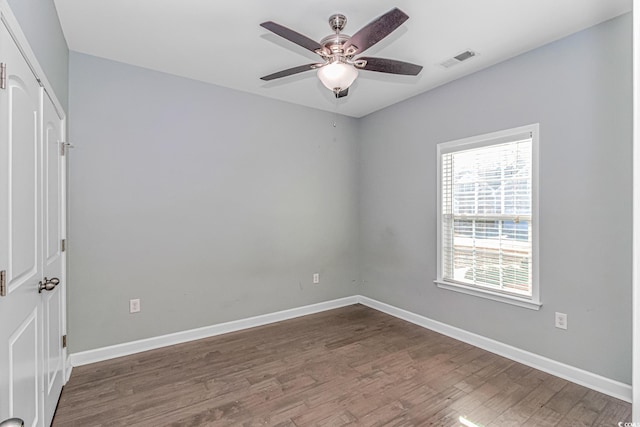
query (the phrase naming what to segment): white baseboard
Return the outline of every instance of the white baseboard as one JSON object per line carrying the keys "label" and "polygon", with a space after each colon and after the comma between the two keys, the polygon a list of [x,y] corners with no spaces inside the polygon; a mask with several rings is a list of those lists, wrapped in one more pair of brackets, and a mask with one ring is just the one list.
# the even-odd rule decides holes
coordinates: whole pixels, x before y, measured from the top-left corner
{"label": "white baseboard", "polygon": [[467,331],[393,306],[364,296],[358,296],[358,302],[369,307],[393,316],[483,349],[523,364],[622,400],[628,402],[632,402],[632,387],[628,385],[539,355]]}
{"label": "white baseboard", "polygon": [[71,356],[67,356],[65,365],[64,374],[64,381],[65,385],[69,380],[72,372],[73,367],[71,359]]}
{"label": "white baseboard", "polygon": [[98,362],[145,351],[259,326],[359,303],[382,312],[510,359],[622,400],[632,402],[632,387],[626,384],[526,351],[408,311],[361,295],[356,295],[339,299],[248,318],[151,338],[70,354],[67,366],[67,380],[73,367]]}
{"label": "white baseboard", "polygon": [[358,296],[353,296],[276,312],[194,329],[120,344],[71,354],[69,358],[69,367],[80,366],[168,346],[255,327],[316,313],[350,305],[358,303]]}

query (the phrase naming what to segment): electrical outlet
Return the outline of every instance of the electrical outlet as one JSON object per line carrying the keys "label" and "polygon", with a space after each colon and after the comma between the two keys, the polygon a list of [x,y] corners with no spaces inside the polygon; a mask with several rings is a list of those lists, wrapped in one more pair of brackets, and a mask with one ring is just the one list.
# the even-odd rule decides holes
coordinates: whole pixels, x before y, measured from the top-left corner
{"label": "electrical outlet", "polygon": [[135,313],[140,312],[141,309],[140,304],[140,299],[131,299],[130,302],[130,313]]}
{"label": "electrical outlet", "polygon": [[314,273],[313,276],[313,283],[315,284],[319,284],[320,282],[320,280],[319,273]]}
{"label": "electrical outlet", "polygon": [[563,313],[556,312],[555,315],[555,327],[557,328],[567,330],[568,320],[567,314]]}

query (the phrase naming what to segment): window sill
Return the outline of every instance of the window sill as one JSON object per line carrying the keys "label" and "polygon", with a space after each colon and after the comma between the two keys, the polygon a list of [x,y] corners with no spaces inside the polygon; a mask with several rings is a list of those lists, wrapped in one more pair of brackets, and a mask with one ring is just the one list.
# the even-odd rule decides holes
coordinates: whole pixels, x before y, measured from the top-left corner
{"label": "window sill", "polygon": [[435,280],[434,282],[439,288],[462,293],[478,297],[509,304],[533,310],[539,310],[542,305],[540,302],[525,298],[521,298],[496,292],[493,292],[489,290],[480,289],[455,283],[448,282],[441,280]]}

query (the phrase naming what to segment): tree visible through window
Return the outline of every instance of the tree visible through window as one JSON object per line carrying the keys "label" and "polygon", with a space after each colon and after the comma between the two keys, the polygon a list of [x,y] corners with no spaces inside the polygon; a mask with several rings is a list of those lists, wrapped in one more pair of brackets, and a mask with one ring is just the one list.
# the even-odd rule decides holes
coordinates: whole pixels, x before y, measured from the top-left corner
{"label": "tree visible through window", "polygon": [[533,159],[535,127],[528,131],[522,128],[490,135],[442,144],[438,146],[440,161],[440,243],[440,269],[438,281],[473,287],[525,298],[534,298],[533,257],[534,235],[534,207],[533,198],[534,170]]}

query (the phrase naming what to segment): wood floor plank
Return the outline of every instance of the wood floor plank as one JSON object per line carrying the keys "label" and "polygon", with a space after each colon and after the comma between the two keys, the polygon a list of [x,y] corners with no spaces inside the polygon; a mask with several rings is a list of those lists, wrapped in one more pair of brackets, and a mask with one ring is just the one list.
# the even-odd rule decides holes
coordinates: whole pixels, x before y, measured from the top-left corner
{"label": "wood floor plank", "polygon": [[551,389],[541,384],[530,392],[526,397],[516,404],[505,411],[493,421],[492,425],[522,425],[550,400],[556,393]]}
{"label": "wood floor plank", "polygon": [[614,425],[618,425],[619,422],[627,422],[631,420],[631,408],[629,404],[615,399],[610,399],[606,406],[600,413],[593,425],[596,427],[602,427]]}
{"label": "wood floor plank", "polygon": [[451,404],[450,407],[457,410],[461,413],[469,413],[486,402],[500,392],[498,388],[489,383],[485,383],[478,386],[469,392],[464,396]]}
{"label": "wood floor plank", "polygon": [[500,415],[497,411],[488,408],[483,405],[481,405],[470,412],[463,412],[460,416],[474,425],[479,426],[487,426]]}
{"label": "wood floor plank", "polygon": [[356,425],[363,426],[460,426],[460,416],[477,426],[510,426],[613,425],[631,420],[630,405],[578,385],[360,305],[355,305],[282,322],[75,368],[63,392],[53,423],[54,427],[159,426],[273,426],[284,427]]}
{"label": "wood floor plank", "polygon": [[546,407],[542,407],[530,418],[521,426],[526,427],[548,427],[557,426],[563,416],[552,410]]}
{"label": "wood floor plank", "polygon": [[546,405],[549,408],[562,415],[566,414],[585,396],[588,391],[587,388],[573,383],[569,383],[554,395],[552,400]]}

